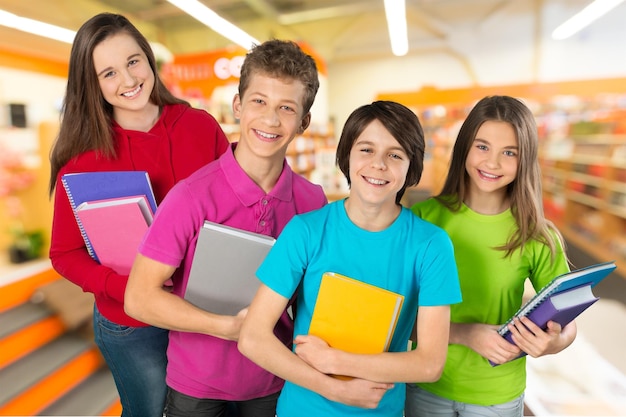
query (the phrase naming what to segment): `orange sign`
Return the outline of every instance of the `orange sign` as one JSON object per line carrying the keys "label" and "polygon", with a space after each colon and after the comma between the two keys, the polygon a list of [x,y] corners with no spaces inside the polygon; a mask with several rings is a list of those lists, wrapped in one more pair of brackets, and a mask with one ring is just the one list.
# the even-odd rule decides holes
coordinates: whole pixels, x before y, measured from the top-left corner
{"label": "orange sign", "polygon": [[[240,47],[234,46],[218,50],[203,53],[182,55],[176,55],[173,63],[164,64],[160,72],[163,81],[172,92],[179,97],[192,98],[209,98],[217,87],[239,83],[240,70],[247,51]],[[325,75],[326,69],[324,62],[306,43],[298,42],[304,52],[312,56],[316,62],[320,75]]]}

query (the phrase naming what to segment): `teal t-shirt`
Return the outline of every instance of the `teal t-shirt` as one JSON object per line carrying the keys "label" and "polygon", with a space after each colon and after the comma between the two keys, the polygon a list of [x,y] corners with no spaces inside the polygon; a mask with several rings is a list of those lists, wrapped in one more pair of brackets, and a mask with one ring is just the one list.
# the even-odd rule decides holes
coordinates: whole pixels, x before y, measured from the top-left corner
{"label": "teal t-shirt", "polygon": [[[359,228],[348,217],[342,200],[315,211],[294,217],[287,225],[257,272],[257,276],[268,287],[287,298],[297,293],[294,335],[307,334],[323,273],[334,272],[404,295],[404,301],[389,350],[393,352],[406,351],[408,340],[414,327],[419,306],[447,305],[460,302],[461,297],[451,241],[444,231],[412,214],[409,209],[403,208],[397,219],[385,230],[372,232]],[[317,394],[287,381],[278,400],[277,413],[278,417],[303,416],[369,416],[402,417],[405,397],[405,385],[399,382],[384,395],[378,407],[372,410],[349,406],[328,400]]]}
{"label": "teal t-shirt", "polygon": [[[509,257],[504,257],[505,252],[492,249],[504,245],[517,225],[510,210],[496,215],[480,215],[463,204],[458,212],[452,212],[435,199],[430,199],[413,205],[412,211],[423,219],[441,227],[447,232],[453,242],[463,299],[462,303],[451,305],[451,321],[457,323],[482,323],[498,325],[503,324],[521,307],[525,280],[529,278],[535,289],[539,289],[557,276],[569,271],[566,259],[561,248],[552,260],[549,247],[537,241],[527,243],[523,251],[517,250]],[[525,357],[494,367],[483,357],[463,345],[451,344],[442,376],[437,382],[419,384],[423,389],[450,400],[481,405],[491,405],[504,403],[513,400],[524,392],[526,384]]]}

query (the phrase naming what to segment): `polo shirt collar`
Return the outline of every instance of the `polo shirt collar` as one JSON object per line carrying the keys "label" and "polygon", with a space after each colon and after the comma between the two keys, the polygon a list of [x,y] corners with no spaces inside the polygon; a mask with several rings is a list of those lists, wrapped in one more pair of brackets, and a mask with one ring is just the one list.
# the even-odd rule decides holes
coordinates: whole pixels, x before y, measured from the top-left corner
{"label": "polo shirt collar", "polygon": [[220,159],[220,166],[233,191],[237,196],[243,205],[249,207],[259,202],[263,197],[268,196],[287,202],[293,200],[293,171],[284,159],[283,164],[283,168],[277,182],[271,191],[266,194],[244,171],[234,157],[234,149],[237,144],[233,142]]}

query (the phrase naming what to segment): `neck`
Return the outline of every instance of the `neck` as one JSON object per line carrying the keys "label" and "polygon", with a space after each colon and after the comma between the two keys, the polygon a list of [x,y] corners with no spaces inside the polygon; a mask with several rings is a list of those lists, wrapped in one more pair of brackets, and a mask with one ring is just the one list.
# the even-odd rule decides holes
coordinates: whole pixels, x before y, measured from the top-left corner
{"label": "neck", "polygon": [[478,196],[470,194],[465,198],[464,203],[475,212],[485,215],[495,215],[503,212],[510,208],[510,200],[508,196],[498,193],[486,193]]}
{"label": "neck", "polygon": [[392,204],[378,205],[364,204],[359,201],[357,197],[351,196],[344,201],[344,206],[348,216],[353,223],[362,229],[373,232],[380,231],[386,229],[396,220],[402,208],[393,201]]}
{"label": "neck", "polygon": [[131,130],[147,132],[155,125],[159,118],[160,114],[160,109],[156,104],[148,103],[145,108],[139,111],[127,111],[114,109],[114,119],[121,127],[127,130]]}
{"label": "neck", "polygon": [[244,152],[238,144],[234,151],[234,156],[238,164],[248,176],[251,179],[266,193],[269,193],[274,187],[283,170],[284,155],[276,155],[272,159],[257,157],[249,152]]}

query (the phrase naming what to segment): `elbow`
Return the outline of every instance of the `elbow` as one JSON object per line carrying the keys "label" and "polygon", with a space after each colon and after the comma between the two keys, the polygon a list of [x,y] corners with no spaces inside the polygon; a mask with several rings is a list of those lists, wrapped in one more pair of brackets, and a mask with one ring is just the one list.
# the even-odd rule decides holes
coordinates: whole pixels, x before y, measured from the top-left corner
{"label": "elbow", "polygon": [[250,355],[252,351],[253,350],[251,345],[252,343],[246,332],[245,332],[243,328],[240,333],[237,345],[239,352],[244,356],[250,359]]}
{"label": "elbow", "polygon": [[439,380],[443,372],[445,363],[445,359],[441,362],[438,358],[437,360],[433,360],[419,370],[419,377],[418,382],[430,383],[435,382]]}
{"label": "elbow", "polygon": [[138,320],[143,321],[141,315],[141,303],[137,302],[133,294],[127,290],[124,295],[124,310],[127,315],[133,318]]}
{"label": "elbow", "polygon": [[440,366],[435,366],[429,367],[429,368],[426,375],[426,380],[423,382],[435,382],[439,380],[443,372],[444,367],[442,363]]}
{"label": "elbow", "polygon": [[258,364],[256,354],[258,354],[260,349],[259,344],[257,340],[254,335],[250,333],[250,329],[246,329],[245,323],[244,326],[241,330],[238,341],[237,346],[240,353],[247,358],[252,361]]}

